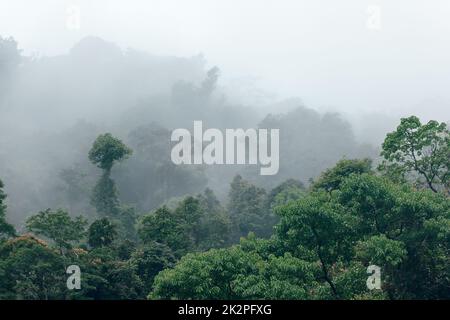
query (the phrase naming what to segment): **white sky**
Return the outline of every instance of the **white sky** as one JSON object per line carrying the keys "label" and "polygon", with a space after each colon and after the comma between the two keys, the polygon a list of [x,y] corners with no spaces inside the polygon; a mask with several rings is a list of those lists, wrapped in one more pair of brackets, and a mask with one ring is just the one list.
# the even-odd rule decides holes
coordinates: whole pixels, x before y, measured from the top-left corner
{"label": "white sky", "polygon": [[[307,105],[318,108],[335,108],[347,112],[362,111],[419,110],[447,121],[450,117],[450,1],[445,0],[269,0],[78,0],[0,0],[0,35],[14,37],[27,54],[34,53],[49,55],[67,52],[70,47],[84,36],[94,35],[116,43],[123,48],[131,47],[157,54],[187,56],[203,53],[210,65],[218,65],[222,71],[224,86],[235,78],[254,77],[258,79],[257,85],[279,97],[300,96]],[[67,9],[73,5],[80,7],[80,30],[71,30],[66,27]],[[380,28],[376,30],[367,27],[370,5],[377,5],[381,10]]]}

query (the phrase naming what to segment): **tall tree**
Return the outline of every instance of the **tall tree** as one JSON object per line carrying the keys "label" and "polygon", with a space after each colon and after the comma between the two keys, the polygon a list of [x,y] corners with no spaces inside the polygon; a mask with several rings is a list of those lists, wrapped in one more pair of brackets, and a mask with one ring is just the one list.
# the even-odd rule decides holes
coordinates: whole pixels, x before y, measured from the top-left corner
{"label": "tall tree", "polygon": [[343,181],[351,175],[354,174],[370,173],[371,171],[372,161],[369,159],[343,159],[338,162],[331,168],[325,170],[313,184],[312,187],[313,190],[317,190],[322,189],[329,192],[338,189]]}
{"label": "tall tree", "polygon": [[155,242],[149,242],[142,246],[141,246],[134,251],[129,261],[131,265],[135,268],[137,273],[142,280],[147,293],[151,290],[154,278],[162,269],[173,267],[176,261],[176,259],[171,249],[167,245]]}
{"label": "tall tree", "polygon": [[63,257],[56,252],[53,248],[49,248],[45,242],[39,240],[28,234],[15,238],[11,239],[0,245],[0,299],[17,299],[21,300],[26,299],[37,300],[66,299],[68,291],[66,285],[67,276],[65,272],[64,261]]}
{"label": "tall tree", "polygon": [[132,150],[125,145],[122,141],[114,137],[110,133],[106,133],[98,136],[89,152],[89,160],[103,170],[110,171],[115,161],[120,161],[132,154]]}
{"label": "tall tree", "polygon": [[268,204],[271,209],[277,206],[286,204],[291,201],[297,200],[305,195],[306,191],[304,186],[302,182],[298,180],[292,179],[288,179],[272,189],[268,195]]}
{"label": "tall tree", "polygon": [[91,199],[91,202],[101,216],[117,216],[120,210],[119,209],[120,204],[118,198],[118,193],[114,181],[111,177],[111,170],[114,163],[118,161],[121,161],[132,154],[132,150],[125,145],[122,141],[114,137],[109,133],[108,133],[98,136],[89,152],[89,160],[103,170],[102,176],[94,188]]}
{"label": "tall tree", "polygon": [[413,116],[406,118],[402,118],[400,124],[395,131],[388,134],[382,146],[382,150],[381,155],[385,158],[379,169],[385,172],[389,176],[402,180],[412,177],[417,176],[416,180],[418,184],[424,184],[434,192],[441,190],[445,190],[450,193],[450,133],[446,124],[431,120],[426,124],[422,124],[418,117]]}
{"label": "tall tree", "polygon": [[27,219],[26,225],[29,230],[39,235],[42,235],[54,241],[61,253],[64,253],[64,249],[68,249],[72,248],[72,243],[80,241],[84,235],[87,222],[81,215],[73,219],[70,217],[67,211],[60,209],[53,211],[49,209],[40,212],[36,215],[34,215]]}
{"label": "tall tree", "polygon": [[88,242],[90,246],[95,247],[109,246],[114,240],[117,235],[116,226],[112,223],[106,218],[102,218],[93,222],[90,226],[88,230]]}
{"label": "tall tree", "polygon": [[98,181],[94,187],[92,191],[91,200],[91,204],[95,207],[98,214],[103,217],[117,217],[120,211],[120,202],[118,196],[118,191],[114,181],[111,177],[109,170],[105,170]]}
{"label": "tall tree", "polygon": [[315,194],[311,194],[295,202],[282,207],[276,208],[277,212],[281,217],[281,221],[277,228],[278,235],[288,250],[292,252],[297,256],[301,258],[309,258],[317,261],[321,269],[320,278],[328,284],[331,291],[330,297],[338,298],[342,298],[333,275],[334,275],[333,266],[337,263],[343,261],[348,262],[350,258],[351,244],[354,239],[354,233],[352,229],[352,220],[348,213],[338,204],[330,201],[329,195],[324,192]]}
{"label": "tall tree", "polygon": [[231,221],[229,216],[211,189],[207,188],[204,193],[197,196],[204,213],[200,220],[200,225],[198,229],[199,247],[202,249],[216,248],[225,246],[229,241],[231,226]]}
{"label": "tall tree", "polygon": [[180,257],[188,252],[194,245],[190,230],[191,229],[184,218],[177,213],[164,206],[151,213],[142,217],[138,231],[140,239],[145,243],[157,242],[167,245],[174,253],[178,257]]}

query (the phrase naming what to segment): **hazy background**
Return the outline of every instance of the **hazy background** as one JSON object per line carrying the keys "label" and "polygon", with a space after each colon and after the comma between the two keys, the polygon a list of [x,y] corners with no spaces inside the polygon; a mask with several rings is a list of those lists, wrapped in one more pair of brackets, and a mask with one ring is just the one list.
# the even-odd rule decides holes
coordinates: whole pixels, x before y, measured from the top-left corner
{"label": "hazy background", "polygon": [[[202,53],[210,65],[219,65],[222,71],[221,85],[237,89],[233,94],[245,96],[249,103],[299,96],[310,108],[335,109],[353,114],[379,112],[396,115],[413,112],[429,117],[447,120],[450,116],[450,91],[448,85],[450,78],[450,2],[443,0],[426,1],[422,0],[348,0],[342,1],[326,0],[310,1],[288,0],[193,0],[187,1],[165,0],[124,1],[116,0],[46,0],[34,1],[20,0],[10,1],[0,0],[0,31],[3,36],[13,35],[26,54],[51,55],[66,53],[77,41],[90,34],[116,43],[123,48],[134,47],[159,55],[192,56]],[[70,6],[77,6],[80,10],[80,27],[77,31],[66,27]],[[374,28],[366,27],[372,15],[368,6],[378,5],[381,11],[379,26]]]}

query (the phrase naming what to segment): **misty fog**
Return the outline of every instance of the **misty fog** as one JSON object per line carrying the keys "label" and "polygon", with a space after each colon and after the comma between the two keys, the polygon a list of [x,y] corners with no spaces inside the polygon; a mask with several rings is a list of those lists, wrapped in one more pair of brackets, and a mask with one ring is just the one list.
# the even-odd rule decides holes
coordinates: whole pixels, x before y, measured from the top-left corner
{"label": "misty fog", "polygon": [[[78,213],[90,214],[89,194],[100,172],[87,159],[88,150],[99,133],[110,132],[122,139],[134,150],[133,157],[113,170],[122,201],[136,206],[139,212],[147,212],[174,198],[212,188],[221,200],[225,198],[231,179],[237,172],[267,188],[272,188],[288,178],[295,178],[306,184],[341,158],[366,157],[377,158],[384,135],[396,126],[399,117],[414,114],[425,120],[449,121],[450,117],[450,92],[447,87],[450,80],[450,43],[443,37],[450,32],[450,3],[436,0],[426,11],[422,6],[425,1],[317,1],[223,1],[134,1],[127,3],[116,1],[0,1],[0,177],[7,187],[9,220],[20,226],[26,216],[46,208],[63,207]],[[243,166],[174,166],[170,161],[170,131],[179,127],[191,128],[193,121],[198,119],[213,128],[280,128],[280,172],[275,177],[259,177],[256,168]],[[381,19],[378,28],[367,26],[369,4],[380,6]],[[67,24],[75,6],[80,12],[78,28],[70,28]]]}

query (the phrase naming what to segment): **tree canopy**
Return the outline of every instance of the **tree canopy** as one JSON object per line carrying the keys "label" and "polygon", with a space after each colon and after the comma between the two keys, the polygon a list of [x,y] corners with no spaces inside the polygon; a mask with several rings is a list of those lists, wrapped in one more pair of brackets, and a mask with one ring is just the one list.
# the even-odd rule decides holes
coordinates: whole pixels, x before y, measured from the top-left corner
{"label": "tree canopy", "polygon": [[412,116],[407,118],[402,118],[397,130],[388,134],[382,146],[382,155],[385,159],[379,168],[396,178],[405,180],[412,173],[416,173],[411,177],[416,179],[418,184],[423,184],[435,192],[443,189],[450,193],[450,132],[446,124],[432,120],[423,125],[417,117]]}
{"label": "tree canopy", "polygon": [[72,243],[76,242],[82,239],[84,234],[87,223],[86,219],[81,216],[72,219],[66,210],[59,209],[55,211],[48,209],[40,212],[36,215],[32,216],[28,219],[26,224],[28,229],[38,235],[42,235],[51,240],[61,249],[69,249],[72,247]]}
{"label": "tree canopy", "polygon": [[[145,213],[120,201],[111,170],[112,164],[126,156],[111,156],[105,165],[97,163],[104,173],[92,191],[97,216],[73,216],[65,209],[39,211],[27,219],[26,226],[29,233],[17,235],[13,227],[6,222],[6,196],[0,180],[0,299],[408,299],[449,299],[450,275],[450,201],[445,180],[447,173],[445,158],[448,130],[435,122],[423,126],[413,118],[404,119],[395,133],[388,134],[382,152],[384,160],[378,171],[369,159],[343,159],[324,171],[308,186],[296,179],[290,178],[267,190],[256,182],[234,175],[227,195],[217,196],[212,189],[176,197]],[[69,290],[65,285],[68,265],[78,265],[82,273],[81,290]],[[381,289],[369,290],[367,283],[369,266],[379,267],[381,277]],[[108,155],[111,145],[106,143],[102,152]],[[413,142],[416,158],[410,151]]]}
{"label": "tree canopy", "polygon": [[89,160],[100,168],[109,171],[112,167],[115,161],[120,161],[132,154],[132,150],[128,147],[120,140],[114,137],[110,133],[106,133],[98,136],[89,152]]}

